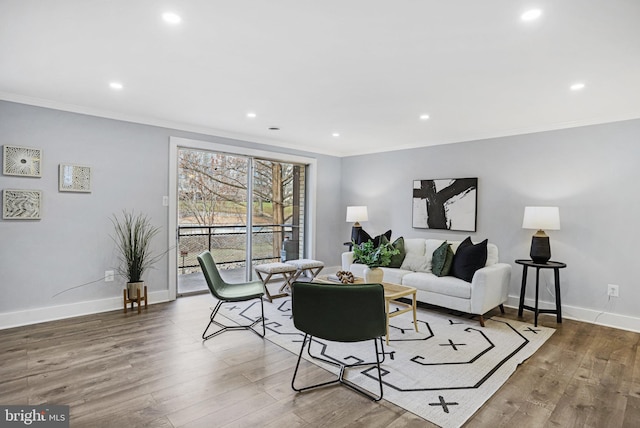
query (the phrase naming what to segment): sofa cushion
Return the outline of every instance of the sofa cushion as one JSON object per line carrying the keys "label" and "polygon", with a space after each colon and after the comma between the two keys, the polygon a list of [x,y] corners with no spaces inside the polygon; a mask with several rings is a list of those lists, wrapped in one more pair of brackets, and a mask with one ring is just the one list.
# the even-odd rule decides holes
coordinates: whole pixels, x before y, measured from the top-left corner
{"label": "sofa cushion", "polygon": [[432,262],[432,273],[439,277],[446,276],[449,274],[454,255],[453,251],[450,244],[445,240],[433,253]]}
{"label": "sofa cushion", "polygon": [[[425,239],[419,238],[409,238],[404,240],[405,250],[407,254],[411,254],[415,256],[425,256]],[[438,247],[436,246],[434,249]]]}
{"label": "sofa cushion", "polygon": [[452,245],[452,249],[455,253],[454,241],[446,241],[442,239],[426,239],[425,242],[425,254],[429,257],[431,257],[436,249],[440,247],[444,242],[447,242]]}
{"label": "sofa cushion", "polygon": [[[413,273],[413,271],[395,268],[381,267],[384,273],[383,278],[383,282],[387,282],[391,283],[402,284],[402,279],[406,274]],[[354,263],[350,265],[349,269],[353,274],[354,276],[364,278],[364,271],[367,266],[363,264]]]}
{"label": "sofa cushion", "polygon": [[402,284],[402,279],[404,276],[413,272],[408,270],[404,270],[396,268],[390,268],[384,267],[380,269],[382,269],[384,273],[383,278],[383,282],[393,283],[398,284]]}
{"label": "sofa cushion", "polygon": [[417,272],[413,272],[403,276],[402,281],[402,285],[410,286],[420,290],[432,292],[448,296],[469,299],[471,298],[471,284],[462,280],[452,276],[438,277],[431,273]]}
{"label": "sofa cushion", "polygon": [[363,229],[361,228],[357,230],[357,236],[356,234],[355,244],[359,245],[365,242],[372,240],[372,237]]}
{"label": "sofa cushion", "polygon": [[487,259],[487,249],[488,239],[474,245],[469,236],[459,245],[455,253],[451,269],[451,274],[455,277],[471,283],[474,274],[477,270],[485,266]]}
{"label": "sofa cushion", "polygon": [[[364,270],[367,266],[363,264],[358,263],[354,263],[350,265],[348,270],[353,273],[354,276],[364,278]],[[384,282],[384,277],[383,280]]]}
{"label": "sofa cushion", "polygon": [[424,255],[418,255],[411,253],[407,253],[403,262],[400,269],[407,270],[418,272],[430,272],[431,268],[431,260],[426,258]]}
{"label": "sofa cushion", "polygon": [[495,244],[489,243],[487,245],[487,257],[486,266],[489,266],[495,264],[499,262],[499,257],[498,248]]}
{"label": "sofa cushion", "polygon": [[380,245],[383,235],[388,240],[390,240],[392,232],[393,231],[389,230],[383,234],[377,236],[373,238],[362,228],[358,230],[357,238],[355,243],[359,245],[365,242],[372,241],[375,249]]}
{"label": "sofa cushion", "polygon": [[406,254],[400,269],[406,270],[427,272],[431,272],[431,264],[432,250],[428,255],[425,251],[425,239],[419,238],[404,239],[405,250]]}
{"label": "sofa cushion", "polygon": [[[391,260],[388,266],[390,268],[400,268],[403,262],[406,255],[404,244],[404,237],[399,237],[391,244],[393,248],[399,250],[399,254],[391,256]],[[383,235],[381,239],[381,244],[387,243],[390,241]]]}

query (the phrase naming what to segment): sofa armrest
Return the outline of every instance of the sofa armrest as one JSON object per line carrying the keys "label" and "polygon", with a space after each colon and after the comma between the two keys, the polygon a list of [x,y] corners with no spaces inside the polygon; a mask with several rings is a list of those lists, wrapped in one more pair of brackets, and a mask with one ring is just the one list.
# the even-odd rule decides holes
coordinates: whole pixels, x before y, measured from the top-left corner
{"label": "sofa armrest", "polygon": [[354,254],[351,250],[351,252],[346,252],[342,253],[341,258],[342,270],[345,271],[349,271],[351,266],[354,262]]}
{"label": "sofa armrest", "polygon": [[502,263],[497,263],[478,270],[473,276],[471,290],[471,313],[478,314],[483,314],[508,300],[508,293],[512,268],[510,264]]}

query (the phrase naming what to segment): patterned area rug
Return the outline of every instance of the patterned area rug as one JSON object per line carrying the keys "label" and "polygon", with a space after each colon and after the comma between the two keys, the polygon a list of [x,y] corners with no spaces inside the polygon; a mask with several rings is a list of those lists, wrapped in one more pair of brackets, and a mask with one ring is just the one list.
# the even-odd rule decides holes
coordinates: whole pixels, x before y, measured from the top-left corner
{"label": "patterned area rug", "polygon": [[[391,318],[390,345],[385,345],[386,358],[382,365],[384,392],[383,398],[441,427],[459,427],[477,411],[504,383],[522,362],[532,355],[553,333],[553,329],[496,317],[486,320],[484,329],[478,321],[461,316],[418,308],[418,333],[414,329],[411,313]],[[296,354],[299,352],[304,335],[293,327],[290,298],[285,298],[264,304],[268,340]],[[351,363],[358,361],[375,361],[374,349],[372,341],[349,344],[313,340],[312,352],[333,360]],[[244,324],[258,317],[260,312],[259,301],[224,305],[219,312],[231,320]],[[348,369],[346,378],[373,393],[378,393],[377,371],[374,366]],[[304,358],[337,374],[335,367],[309,359],[305,348]]]}

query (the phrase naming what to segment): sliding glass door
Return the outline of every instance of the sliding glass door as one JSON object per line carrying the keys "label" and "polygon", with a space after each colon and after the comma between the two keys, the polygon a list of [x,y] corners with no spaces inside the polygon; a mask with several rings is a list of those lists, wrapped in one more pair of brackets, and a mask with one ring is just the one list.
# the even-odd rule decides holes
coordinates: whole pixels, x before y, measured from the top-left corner
{"label": "sliding glass door", "polygon": [[256,264],[296,258],[304,252],[304,240],[305,166],[275,160],[188,148],[178,148],[178,262],[178,294],[187,294],[207,289],[196,258],[200,252],[210,249],[223,278],[231,282],[253,279],[253,268]]}
{"label": "sliding glass door", "polygon": [[255,264],[269,262],[276,260],[288,260],[297,259],[304,251],[304,197],[305,191],[304,166],[265,159],[254,159],[253,164],[252,197],[252,247],[251,258]]}

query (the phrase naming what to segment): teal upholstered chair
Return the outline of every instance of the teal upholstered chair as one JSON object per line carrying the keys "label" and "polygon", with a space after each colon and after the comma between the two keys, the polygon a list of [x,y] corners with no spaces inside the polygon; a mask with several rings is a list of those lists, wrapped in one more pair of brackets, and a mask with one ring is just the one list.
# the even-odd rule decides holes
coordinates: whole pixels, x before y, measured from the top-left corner
{"label": "teal upholstered chair", "polygon": [[[207,282],[207,284],[212,295],[219,300],[212,312],[210,316],[210,321],[202,335],[202,339],[206,340],[223,332],[228,330],[249,329],[263,338],[265,334],[264,315],[264,310],[262,297],[265,292],[263,283],[260,281],[233,284],[225,282],[220,275],[210,251],[205,251],[197,257]],[[257,298],[260,302],[262,316],[249,325],[224,325],[213,319],[223,303],[232,302],[248,301]],[[214,324],[222,328],[208,335],[206,331]],[[262,334],[252,328],[261,321],[262,323]]]}
{"label": "teal upholstered chair", "polygon": [[[376,401],[382,399],[383,393],[380,364],[384,360],[384,347],[382,338],[386,333],[386,318],[383,286],[379,284],[347,285],[322,284],[305,282],[294,282],[292,286],[292,307],[294,326],[305,334],[291,384],[293,389],[299,392],[336,383],[344,385]],[[316,338],[336,342],[344,342],[373,341],[375,349],[376,361],[350,364],[343,364],[312,354],[312,343]],[[310,357],[338,367],[340,371],[337,379],[301,388],[294,386],[305,344]],[[366,365],[377,365],[380,392],[377,396],[344,379],[345,369]]]}

